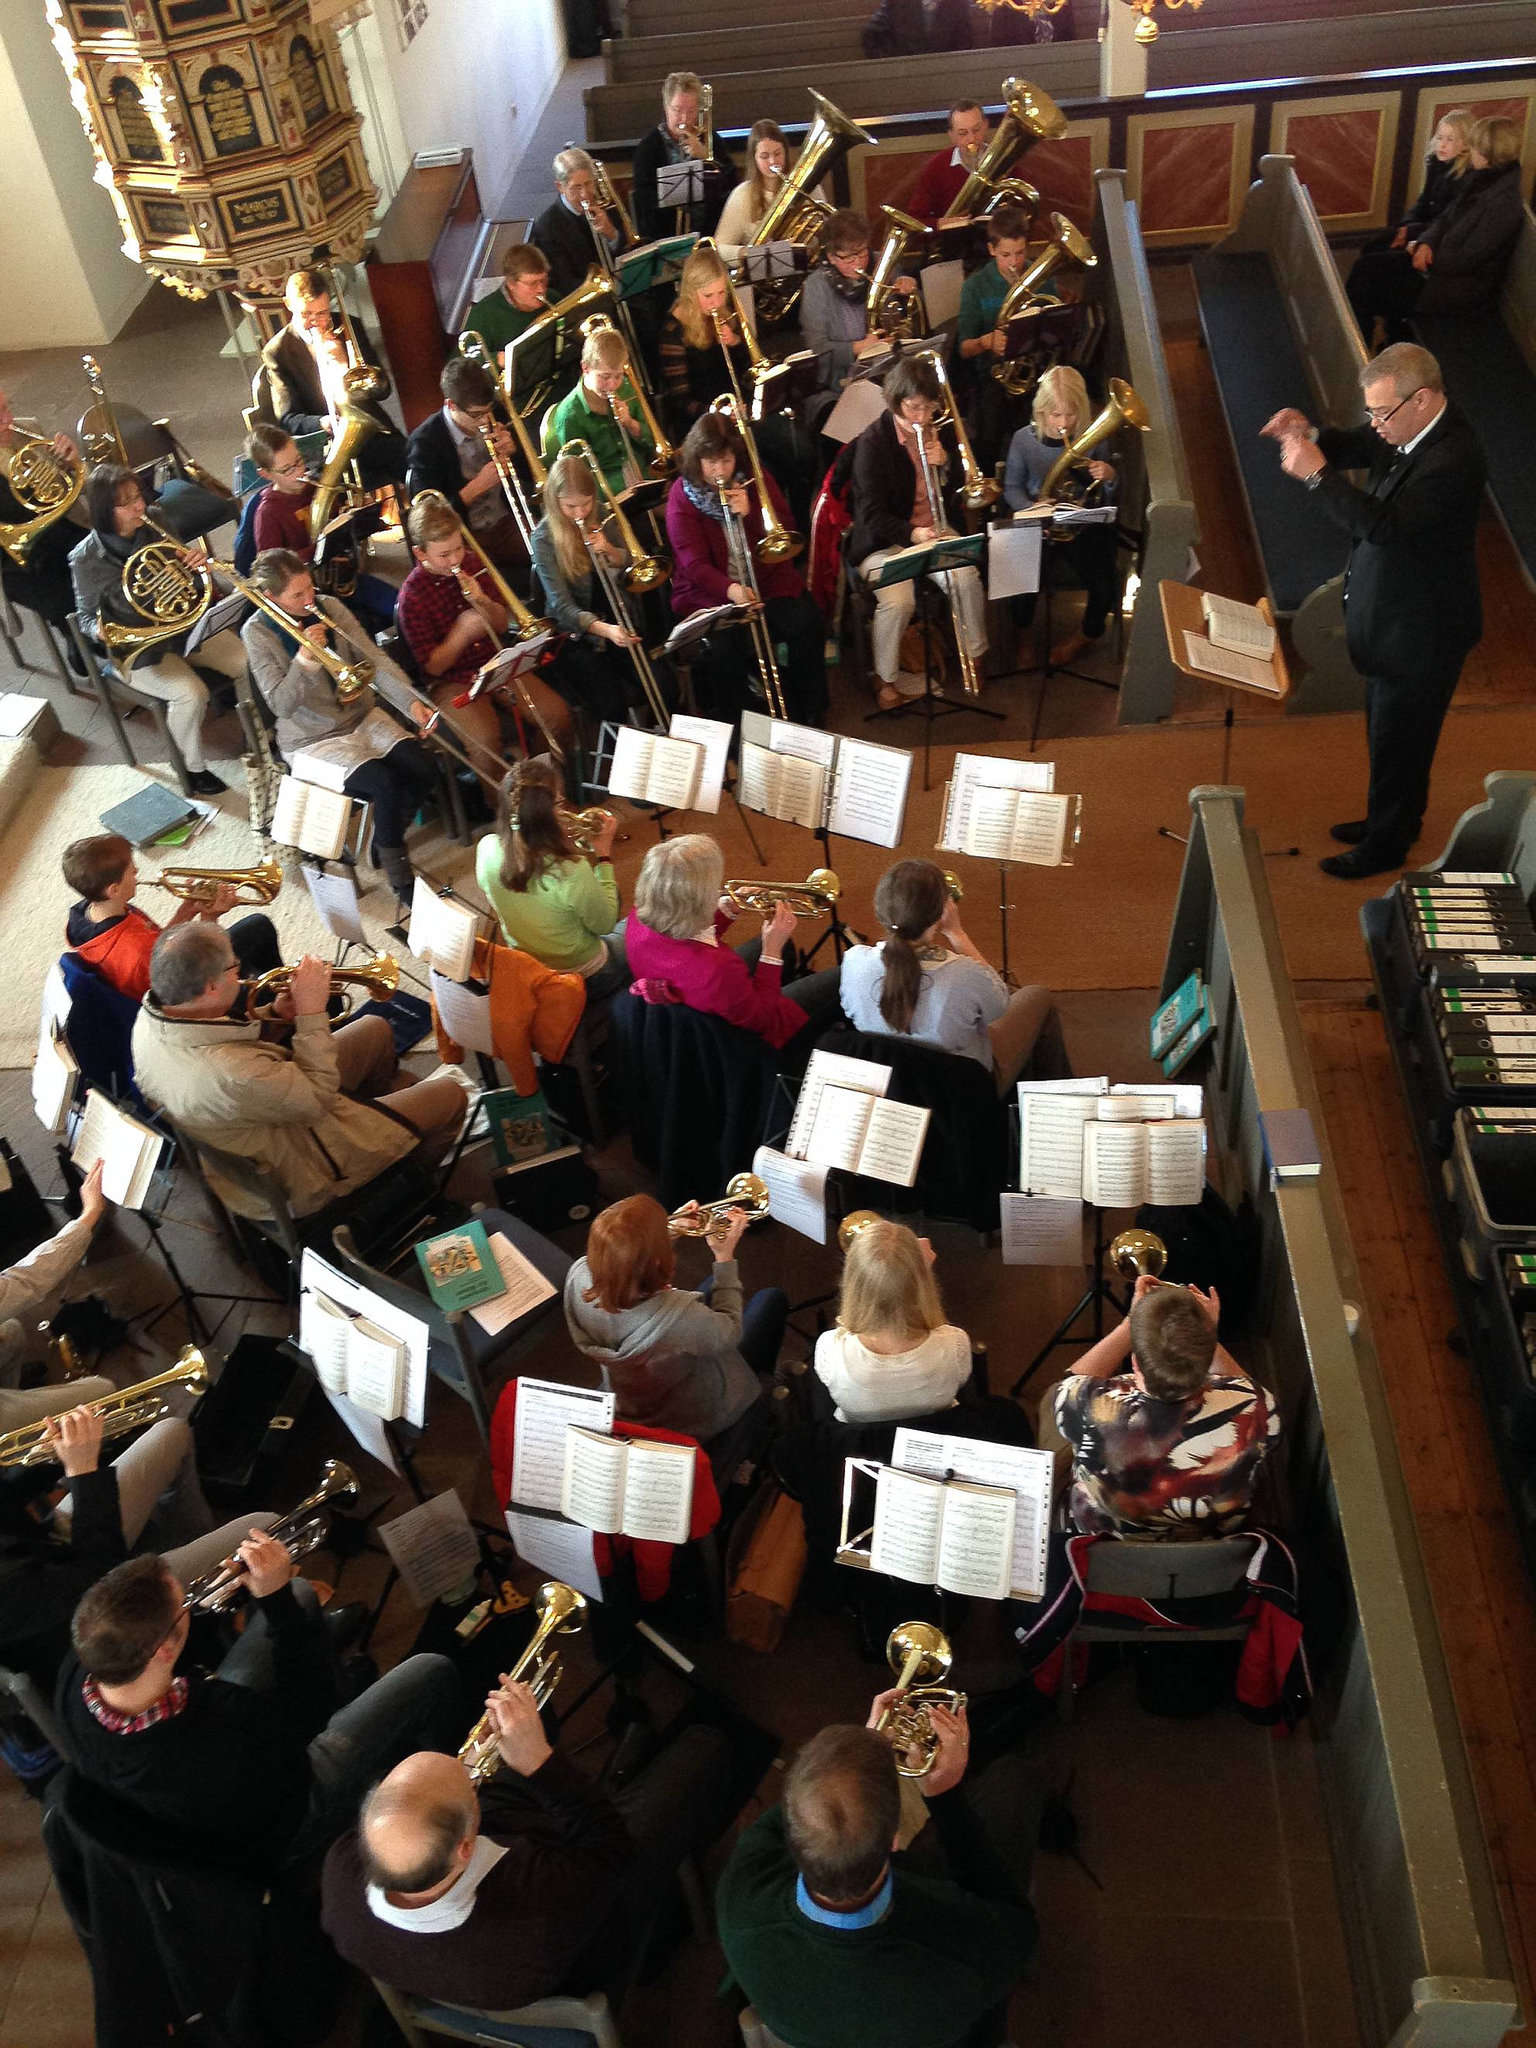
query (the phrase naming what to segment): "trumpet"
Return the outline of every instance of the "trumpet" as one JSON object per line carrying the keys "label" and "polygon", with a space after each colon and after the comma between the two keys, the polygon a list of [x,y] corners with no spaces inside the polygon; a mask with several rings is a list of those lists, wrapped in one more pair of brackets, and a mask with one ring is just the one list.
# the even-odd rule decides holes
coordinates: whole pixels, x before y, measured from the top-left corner
{"label": "trumpet", "polygon": [[209,868],[193,866],[166,866],[153,878],[145,877],[147,885],[161,889],[185,901],[207,905],[214,901],[221,887],[232,886],[237,890],[236,904],[270,904],[279,892],[283,881],[283,867],[274,856],[249,867]]}
{"label": "trumpet", "polygon": [[875,1731],[886,1735],[893,1747],[898,1775],[913,1778],[925,1777],[937,1759],[939,1740],[930,1717],[935,1706],[957,1714],[966,1704],[966,1693],[931,1682],[947,1676],[954,1658],[948,1638],[935,1624],[912,1620],[891,1630],[886,1647],[887,1660],[897,1677],[898,1696],[882,1713]]}
{"label": "trumpet", "polygon": [[15,427],[13,444],[0,446],[0,471],[21,508],[34,516],[21,521],[0,523],[0,547],[20,569],[25,567],[36,538],[71,510],[85,486],[86,464],[77,456],[71,461],[60,456],[47,439]]}
{"label": "trumpet", "polygon": [[1108,1246],[1108,1256],[1117,1273],[1123,1278],[1133,1281],[1144,1275],[1159,1277],[1165,1269],[1167,1260],[1167,1246],[1155,1233],[1133,1226],[1117,1234]]}
{"label": "trumpet", "polygon": [[[365,989],[368,1000],[384,1001],[397,990],[400,976],[399,964],[391,955],[379,953],[357,967],[331,969],[331,986],[344,985],[348,990],[345,1006],[332,1023],[343,1023],[351,1014],[354,1000],[351,991],[356,988]],[[263,1023],[277,1021],[275,1004],[278,997],[290,990],[295,969],[293,965],[283,964],[244,984],[247,992],[246,1014],[248,1019]]]}
{"label": "trumpet", "polygon": [[[324,1464],[319,1485],[266,1533],[282,1543],[295,1563],[322,1545],[328,1532],[326,1518],[318,1512],[322,1507],[355,1499],[360,1485],[350,1465],[330,1458]],[[246,1593],[249,1581],[243,1564],[232,1556],[186,1585],[182,1607],[214,1614],[225,1611]]]}
{"label": "trumpet", "polygon": [[[544,1654],[544,1646],[550,1635],[579,1632],[588,1603],[580,1592],[561,1581],[551,1580],[541,1585],[534,1600],[539,1622],[508,1677],[511,1682],[523,1680],[525,1672],[537,1706],[542,1709],[561,1679],[563,1666],[558,1650]],[[486,1713],[476,1722],[457,1753],[472,1781],[480,1785],[494,1776],[501,1761],[491,1717]]]}
{"label": "trumpet", "polygon": [[[169,1393],[178,1388],[195,1397],[208,1389],[210,1376],[205,1357],[194,1345],[182,1349],[174,1366],[163,1373],[87,1404],[92,1413],[102,1418],[102,1439],[113,1440],[159,1420],[171,1412]],[[0,1435],[0,1469],[33,1467],[59,1461],[48,1432],[47,1417]]]}
{"label": "trumpet", "polygon": [[707,1238],[713,1234],[714,1227],[734,1209],[741,1209],[754,1221],[768,1215],[770,1192],[765,1181],[752,1171],[735,1174],[728,1182],[724,1196],[717,1200],[680,1209],[667,1218],[667,1234],[674,1237]]}
{"label": "trumpet", "polygon": [[212,601],[213,583],[204,561],[188,562],[186,544],[146,513],[143,522],[160,538],[136,550],[122,568],[121,595],[125,604],[150,624],[139,626],[101,617],[97,636],[125,679],[138,658],[150,648],[191,629],[202,617]]}
{"label": "trumpet", "polygon": [[747,878],[725,880],[721,893],[737,912],[753,911],[766,916],[781,902],[789,903],[797,916],[811,917],[828,913],[840,898],[841,886],[837,873],[828,869],[816,869],[801,883],[760,882]]}

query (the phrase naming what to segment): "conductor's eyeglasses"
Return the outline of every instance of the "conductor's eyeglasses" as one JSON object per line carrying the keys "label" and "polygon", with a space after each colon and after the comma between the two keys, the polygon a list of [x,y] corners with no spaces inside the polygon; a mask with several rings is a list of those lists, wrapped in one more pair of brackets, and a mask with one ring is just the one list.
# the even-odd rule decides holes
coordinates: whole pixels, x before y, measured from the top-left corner
{"label": "conductor's eyeglasses", "polygon": [[1367,406],[1365,410],[1368,419],[1376,426],[1384,425],[1388,421],[1421,390],[1426,387],[1415,388],[1390,407],[1384,408]]}

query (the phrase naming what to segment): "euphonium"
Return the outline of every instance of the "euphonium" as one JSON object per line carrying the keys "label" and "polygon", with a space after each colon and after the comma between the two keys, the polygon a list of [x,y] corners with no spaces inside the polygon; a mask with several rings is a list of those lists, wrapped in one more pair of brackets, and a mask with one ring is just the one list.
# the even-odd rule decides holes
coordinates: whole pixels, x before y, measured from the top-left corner
{"label": "euphonium", "polygon": [[156,876],[143,878],[147,886],[159,888],[185,901],[211,905],[222,886],[231,885],[239,892],[236,897],[237,904],[270,904],[281,890],[284,869],[277,858],[268,858],[252,866],[221,868],[181,865],[163,867]]}
{"label": "euphonium", "polygon": [[724,881],[722,893],[738,912],[752,911],[769,916],[778,903],[786,902],[796,909],[796,916],[815,916],[828,912],[841,896],[841,886],[837,873],[828,869],[815,869],[802,883],[782,883],[755,881],[749,878]]}
{"label": "euphonium", "polygon": [[[322,1545],[328,1532],[326,1520],[318,1511],[328,1504],[356,1498],[360,1486],[353,1470],[341,1460],[329,1459],[323,1465],[320,1484],[266,1532],[269,1536],[282,1543],[295,1563]],[[186,1585],[183,1607],[212,1613],[226,1610],[247,1591],[248,1581],[244,1566],[235,1558],[227,1559]]]}
{"label": "euphonium", "polygon": [[[1035,304],[1055,302],[1043,301],[1038,287],[1065,262],[1072,261],[1087,269],[1097,267],[1098,257],[1088,240],[1064,214],[1051,213],[1047,245],[1009,289],[997,316],[996,327],[1005,328],[1016,316]],[[1013,360],[1001,359],[992,364],[992,375],[1015,396],[1023,396],[1034,383],[1039,364],[1026,355]]]}
{"label": "euphonium", "polygon": [[[338,985],[365,989],[369,1000],[384,1001],[397,990],[400,974],[398,962],[390,955],[379,953],[357,967],[331,969],[332,989]],[[290,990],[295,967],[289,964],[282,964],[245,984],[247,995],[246,1015],[248,1019],[261,1022],[275,1021],[275,999]],[[334,1024],[344,1021],[351,1014],[353,999],[349,992],[344,1009],[330,1021]]]}
{"label": "euphonium", "polygon": [[1108,1258],[1122,1278],[1134,1281],[1144,1275],[1159,1277],[1165,1269],[1167,1258],[1166,1245],[1154,1232],[1134,1227],[1118,1233],[1108,1247]]}
{"label": "euphonium", "polygon": [[[103,1419],[102,1439],[111,1440],[153,1423],[171,1412],[167,1394],[175,1387],[199,1397],[209,1386],[209,1369],[202,1353],[192,1345],[181,1351],[174,1366],[161,1374],[84,1405]],[[32,1467],[58,1461],[48,1435],[48,1417],[0,1435],[0,1468]]]}
{"label": "euphonium", "polygon": [[190,630],[201,619],[212,601],[213,586],[208,567],[202,562],[191,563],[186,560],[187,545],[146,513],[143,523],[161,537],[134,552],[122,569],[121,597],[128,606],[151,624],[132,626],[101,616],[97,637],[125,678],[138,658],[154,646]]}
{"label": "euphonium", "polygon": [[734,1209],[742,1209],[753,1221],[768,1215],[770,1192],[765,1180],[750,1171],[735,1174],[728,1182],[724,1196],[717,1200],[673,1212],[667,1219],[667,1234],[676,1237],[709,1237],[714,1225]]}
{"label": "euphonium", "polygon": [[[540,1586],[534,1601],[539,1620],[533,1634],[507,1678],[511,1682],[523,1680],[525,1672],[537,1706],[542,1708],[559,1683],[562,1673],[562,1660],[557,1650],[544,1655],[544,1644],[553,1633],[577,1633],[582,1625],[587,1603],[582,1593],[562,1582],[553,1579]],[[475,1723],[457,1755],[476,1784],[488,1781],[500,1767],[501,1758],[488,1712]]]}
{"label": "euphonium", "polygon": [[1038,496],[1042,500],[1064,500],[1087,503],[1097,486],[1096,481],[1075,478],[1073,474],[1092,449],[1127,425],[1146,432],[1151,420],[1144,402],[1126,381],[1112,377],[1106,403],[1085,428],[1064,447],[1042,481]]}
{"label": "euphonium", "polygon": [[908,338],[921,330],[921,305],[919,296],[893,291],[890,282],[909,253],[909,245],[927,238],[929,231],[924,223],[888,204],[880,207],[887,224],[886,236],[868,280],[866,303],[869,331],[883,330],[894,338]]}
{"label": "euphonium", "polygon": [[[359,450],[368,440],[381,431],[380,420],[364,409],[366,398],[353,396],[349,388],[336,420],[335,432],[306,514],[311,540],[318,543],[328,523]],[[346,375],[349,387],[353,372],[349,370]]]}
{"label": "euphonium", "polygon": [[928,1774],[936,1760],[939,1744],[929,1713],[936,1706],[956,1714],[966,1705],[966,1693],[930,1682],[947,1676],[954,1658],[948,1638],[935,1624],[911,1620],[892,1629],[886,1645],[887,1660],[897,1677],[898,1698],[885,1707],[876,1729],[887,1736],[893,1747],[897,1772],[903,1777],[920,1778]]}
{"label": "euphonium", "polygon": [[1002,91],[1006,112],[950,207],[947,217],[959,219],[989,213],[1005,201],[1025,205],[1031,212],[1038,203],[1039,193],[1024,181],[1005,177],[1008,168],[1037,141],[1058,139],[1068,127],[1067,117],[1046,93],[1015,76],[1004,80]]}
{"label": "euphonium", "polygon": [[0,546],[20,569],[25,567],[34,541],[60,518],[66,516],[82,492],[86,478],[85,463],[77,457],[71,462],[59,456],[49,440],[16,427],[17,446],[0,446],[0,471],[21,507],[33,516],[18,522],[0,523]]}

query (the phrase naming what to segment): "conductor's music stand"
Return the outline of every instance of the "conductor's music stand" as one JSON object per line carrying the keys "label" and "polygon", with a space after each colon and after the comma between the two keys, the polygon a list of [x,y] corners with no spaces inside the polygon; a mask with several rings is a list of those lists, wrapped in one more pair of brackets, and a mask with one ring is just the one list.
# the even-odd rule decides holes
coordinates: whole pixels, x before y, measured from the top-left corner
{"label": "conductor's music stand", "polygon": [[931,786],[932,727],[937,718],[970,711],[1002,723],[1005,714],[974,699],[955,701],[943,696],[935,687],[931,615],[927,578],[963,567],[979,568],[987,541],[984,533],[944,536],[924,546],[904,549],[884,563],[874,583],[875,591],[907,581],[917,582],[917,603],[922,623],[925,686],[923,696],[865,714],[865,722],[916,714],[924,718],[923,759],[925,793]]}

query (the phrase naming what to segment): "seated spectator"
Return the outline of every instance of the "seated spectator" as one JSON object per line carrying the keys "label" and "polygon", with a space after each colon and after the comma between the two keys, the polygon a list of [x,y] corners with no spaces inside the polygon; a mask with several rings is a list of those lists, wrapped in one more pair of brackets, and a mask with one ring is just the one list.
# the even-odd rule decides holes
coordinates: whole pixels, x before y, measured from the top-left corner
{"label": "seated spectator", "polygon": [[624,336],[613,326],[594,328],[585,338],[581,355],[581,374],[577,385],[549,412],[543,431],[543,455],[550,463],[571,441],[584,440],[615,497],[645,480],[656,449],[628,370],[628,349]]}
{"label": "seated spectator", "polygon": [[334,1842],[323,1869],[322,1923],[342,1956],[360,1970],[409,1995],[503,2012],[555,1994],[585,1995],[600,1985],[618,1993],[689,1849],[709,1840],[720,1824],[727,1744],[719,1730],[689,1727],[615,1796],[601,1791],[549,1744],[529,1687],[506,1679],[486,1700],[504,1769],[478,1791],[458,1758],[427,1751],[406,1758],[369,1794],[357,1826]]}
{"label": "seated spectator", "polygon": [[721,943],[738,913],[722,896],[724,862],[718,844],[704,835],[687,834],[658,843],[644,856],[627,925],[625,948],[637,991],[646,1001],[681,1003],[760,1035],[781,1054],[781,1066],[802,1068],[817,1037],[838,1019],[838,969],[823,970],[782,985],[787,946],[796,921],[792,907],[781,901],[762,923],[761,937],[733,950]]}
{"label": "seated spectator", "polygon": [[630,977],[611,855],[618,819],[610,812],[588,855],[574,846],[560,807],[561,779],[557,765],[546,755],[513,766],[501,790],[500,829],[481,838],[476,851],[476,878],[496,914],[505,941],[554,969],[583,975],[589,1006],[627,985]]}
{"label": "seated spectator", "polygon": [[[564,697],[597,719],[623,723],[642,688],[628,649],[639,645],[641,637],[602,613],[609,606],[592,561],[592,550],[601,549],[605,564],[620,578],[630,562],[627,550],[607,537],[599,511],[599,485],[592,469],[578,449],[568,449],[552,462],[543,493],[544,515],[532,535],[532,554],[543,605],[558,630],[566,636],[545,675]],[[659,685],[665,671],[653,663]],[[630,616],[641,617],[637,598]],[[654,718],[647,704],[646,720]]]}
{"label": "seated spectator", "polygon": [[1450,202],[1401,247],[1363,251],[1346,280],[1346,289],[1368,349],[1374,349],[1376,320],[1382,320],[1388,343],[1410,338],[1413,316],[1466,315],[1494,310],[1524,216],[1519,155],[1520,129],[1511,119],[1494,117],[1476,121],[1469,136],[1469,167]]}
{"label": "seated spectator", "polygon": [[394,622],[397,591],[387,579],[361,571],[365,534],[376,529],[380,514],[374,509],[363,510],[337,527],[334,513],[326,534],[311,535],[309,513],[317,487],[295,442],[285,429],[260,422],[247,437],[246,452],[265,484],[242,512],[234,553],[235,567],[245,575],[258,554],[278,547],[296,555],[314,570],[318,587],[328,594],[343,594],[371,635],[387,630]]}
{"label": "seated spectator", "polygon": [[852,1238],[844,1261],[836,1326],[817,1337],[813,1367],[835,1401],[837,1421],[858,1424],[926,1416],[951,1406],[972,1371],[970,1340],[965,1331],[947,1323],[932,1271],[935,1255],[930,1241],[901,1224],[883,1219],[863,1226]]}
{"label": "seated spectator", "polygon": [[[1095,412],[1080,371],[1067,365],[1047,368],[1036,384],[1031,423],[1014,435],[1008,449],[1004,493],[1007,504],[1016,513],[1038,502],[1041,486],[1065,445],[1084,430]],[[1120,601],[1123,583],[1119,567],[1117,531],[1111,524],[1084,527],[1064,538],[1049,538],[1053,559],[1063,560],[1088,593],[1081,626],[1050,649],[1051,664],[1064,667],[1101,638]],[[1081,465],[1102,504],[1115,502],[1119,474],[1101,446]],[[1024,625],[1033,617],[1033,597],[1020,601],[1019,616]]]}
{"label": "seated spectator", "polygon": [[1260,1466],[1281,1427],[1275,1402],[1218,1343],[1219,1299],[1215,1292],[1165,1284],[1145,1275],[1138,1279],[1129,1316],[1089,1351],[1054,1392],[1055,1424],[1073,1453],[1070,1520],[1079,1532],[1176,1538],[1228,1535],[1243,1526]]}
{"label": "seated spectator", "polygon": [[[133,1051],[138,1085],[194,1140],[248,1159],[277,1178],[294,1213],[304,1217],[367,1184],[414,1154],[433,1165],[447,1152],[461,1125],[468,1100],[458,1082],[443,1076],[400,1086],[394,1038],[384,1017],[360,1018],[331,1033],[326,1011],[331,979],[330,963],[307,955],[294,969],[287,1005],[293,1025],[291,1046],[266,1041],[261,1024],[229,1016],[239,989],[239,970],[227,935],[220,927],[194,923],[163,933],[151,957],[151,986],[133,1033]],[[211,1175],[223,1200],[237,1213],[252,1214],[250,1194]]]}
{"label": "seated spectator", "polygon": [[966,1715],[932,1709],[939,1754],[921,1786],[931,1824],[906,1851],[898,1851],[903,1807],[892,1747],[874,1727],[894,1693],[877,1695],[866,1727],[826,1726],[803,1747],[786,1776],[782,1801],[742,1832],[716,1895],[719,1937],[735,1981],[774,2034],[803,2048],[981,2048],[1005,2039],[1007,1995],[1035,1952],[1039,1932],[1028,1894],[1039,1803],[1030,1767],[1016,1754],[999,1758],[971,1788],[963,1784],[970,1749]]}
{"label": "seated spectator", "polygon": [[1419,194],[1388,244],[1399,250],[1416,241],[1423,228],[1439,216],[1459,193],[1460,183],[1470,166],[1470,138],[1475,119],[1467,109],[1448,109],[1437,124],[1425,162],[1424,180]]}
{"label": "seated spectator", "polygon": [[515,445],[510,428],[497,416],[498,389],[488,369],[459,355],[450,356],[439,375],[443,404],[416,427],[408,440],[406,488],[410,498],[430,489],[445,498],[468,529],[478,552],[505,570],[519,568],[528,558],[490,446],[494,446],[504,466],[515,463]]}
{"label": "seated spectator", "polygon": [[971,0],[882,0],[861,31],[862,54],[870,58],[968,50],[974,46]]}
{"label": "seated spectator", "polygon": [[541,249],[527,242],[510,244],[503,257],[503,283],[497,290],[472,305],[464,326],[478,334],[500,369],[505,351],[546,309],[549,287],[549,261]]}
{"label": "seated spectator", "polygon": [[880,944],[849,947],[841,967],[842,1007],[856,1030],[900,1034],[976,1061],[993,1073],[999,1095],[1005,1097],[1023,1075],[1038,1079],[1067,1078],[1071,1071],[1052,994],[1043,984],[1010,990],[967,935],[941,869],[927,860],[902,860],[886,871],[875,889],[874,913],[889,935]]}
{"label": "seated spectator", "polygon": [[164,1557],[140,1556],[115,1567],[80,1599],[71,1627],[73,1653],[60,1677],[56,1703],[78,1773],[159,1823],[215,1852],[233,1852],[271,1870],[316,1856],[352,1821],[367,1786],[403,1757],[423,1748],[456,1749],[468,1726],[459,1677],[448,1658],[413,1655],[338,1710],[330,1637],[316,1603],[296,1597],[294,1563],[283,1543],[255,1527],[237,1549],[252,1595],[254,1618],[215,1674],[177,1671],[191,1624],[183,1580]]}
{"label": "seated spectator", "polygon": [[[67,944],[109,983],[134,1002],[142,1002],[148,990],[151,952],[161,932],[193,921],[216,922],[235,906],[238,893],[233,884],[220,884],[210,904],[181,900],[168,924],[162,928],[133,902],[140,881],[130,840],[115,834],[101,834],[74,841],[65,849],[62,864],[65,881],[78,897],[67,915]],[[274,924],[264,912],[253,912],[231,924],[227,932],[244,976],[251,979],[280,964],[281,956]]]}
{"label": "seated spectator", "polygon": [[788,1298],[780,1288],[760,1289],[744,1307],[735,1249],[750,1219],[743,1211],[731,1209],[706,1238],[715,1262],[710,1279],[698,1293],[674,1288],[675,1251],[666,1213],[653,1197],[637,1194],[601,1210],[591,1226],[586,1252],[567,1272],[564,1293],[566,1322],[573,1343],[599,1367],[616,1396],[618,1416],[630,1421],[691,1436],[706,1444],[741,1418],[762,1395],[759,1376],[773,1372],[788,1316]]}

